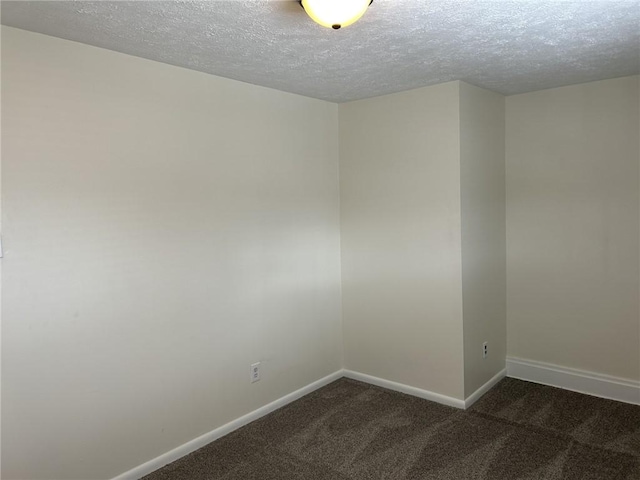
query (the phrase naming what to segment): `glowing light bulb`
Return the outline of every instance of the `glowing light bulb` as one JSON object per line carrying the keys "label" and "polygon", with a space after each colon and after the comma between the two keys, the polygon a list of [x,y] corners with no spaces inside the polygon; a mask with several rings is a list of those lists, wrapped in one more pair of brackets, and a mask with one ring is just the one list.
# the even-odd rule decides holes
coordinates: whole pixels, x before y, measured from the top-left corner
{"label": "glowing light bulb", "polygon": [[372,0],[301,0],[301,3],[307,14],[317,23],[328,28],[338,29],[352,24],[362,17]]}

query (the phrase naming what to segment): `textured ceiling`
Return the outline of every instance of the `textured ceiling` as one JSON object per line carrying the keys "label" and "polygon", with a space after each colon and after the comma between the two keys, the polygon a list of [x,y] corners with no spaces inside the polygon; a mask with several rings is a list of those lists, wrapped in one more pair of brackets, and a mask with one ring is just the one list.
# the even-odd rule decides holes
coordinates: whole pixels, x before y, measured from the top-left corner
{"label": "textured ceiling", "polygon": [[238,80],[335,102],[341,102],[385,94],[453,80],[462,80],[504,94],[512,94],[601,79],[640,73],[640,0],[376,0],[358,23],[337,32],[318,26],[309,19],[295,0],[227,1],[188,2],[136,1],[58,2],[2,1],[2,23],[8,25]]}

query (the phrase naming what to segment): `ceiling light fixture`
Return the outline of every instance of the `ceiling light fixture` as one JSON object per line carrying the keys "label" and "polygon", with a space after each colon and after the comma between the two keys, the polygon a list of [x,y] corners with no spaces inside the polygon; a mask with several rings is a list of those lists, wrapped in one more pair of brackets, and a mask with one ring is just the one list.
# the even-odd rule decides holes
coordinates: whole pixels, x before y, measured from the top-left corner
{"label": "ceiling light fixture", "polygon": [[300,0],[300,3],[308,15],[318,24],[328,28],[339,29],[350,25],[357,21],[365,12],[373,0]]}

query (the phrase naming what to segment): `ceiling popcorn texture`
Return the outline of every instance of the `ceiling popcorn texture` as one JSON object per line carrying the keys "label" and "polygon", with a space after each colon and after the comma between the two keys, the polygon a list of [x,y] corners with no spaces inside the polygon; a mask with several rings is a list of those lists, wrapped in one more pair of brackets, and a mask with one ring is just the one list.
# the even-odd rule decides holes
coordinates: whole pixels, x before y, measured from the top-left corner
{"label": "ceiling popcorn texture", "polygon": [[375,0],[363,17],[352,26],[336,31],[314,24],[295,0],[213,1],[188,2],[142,1],[43,1],[2,1],[1,19],[3,24],[212,74],[333,102],[345,102],[459,79],[506,95],[640,73],[640,0]]}

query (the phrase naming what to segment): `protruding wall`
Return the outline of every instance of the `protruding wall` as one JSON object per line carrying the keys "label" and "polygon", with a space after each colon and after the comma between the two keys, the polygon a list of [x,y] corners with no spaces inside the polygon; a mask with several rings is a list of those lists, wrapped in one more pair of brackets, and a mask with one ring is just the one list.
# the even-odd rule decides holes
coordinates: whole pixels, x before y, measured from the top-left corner
{"label": "protruding wall", "polygon": [[[506,339],[506,251],[505,212],[505,98],[501,95],[460,82],[460,146],[462,238],[462,271],[465,397],[469,396],[505,369]],[[487,343],[488,355],[483,357],[483,343]]]}
{"label": "protruding wall", "polygon": [[343,309],[346,368],[366,374],[459,399],[464,398],[463,377],[462,294],[461,275],[459,83],[453,82],[340,105],[340,159]]}

